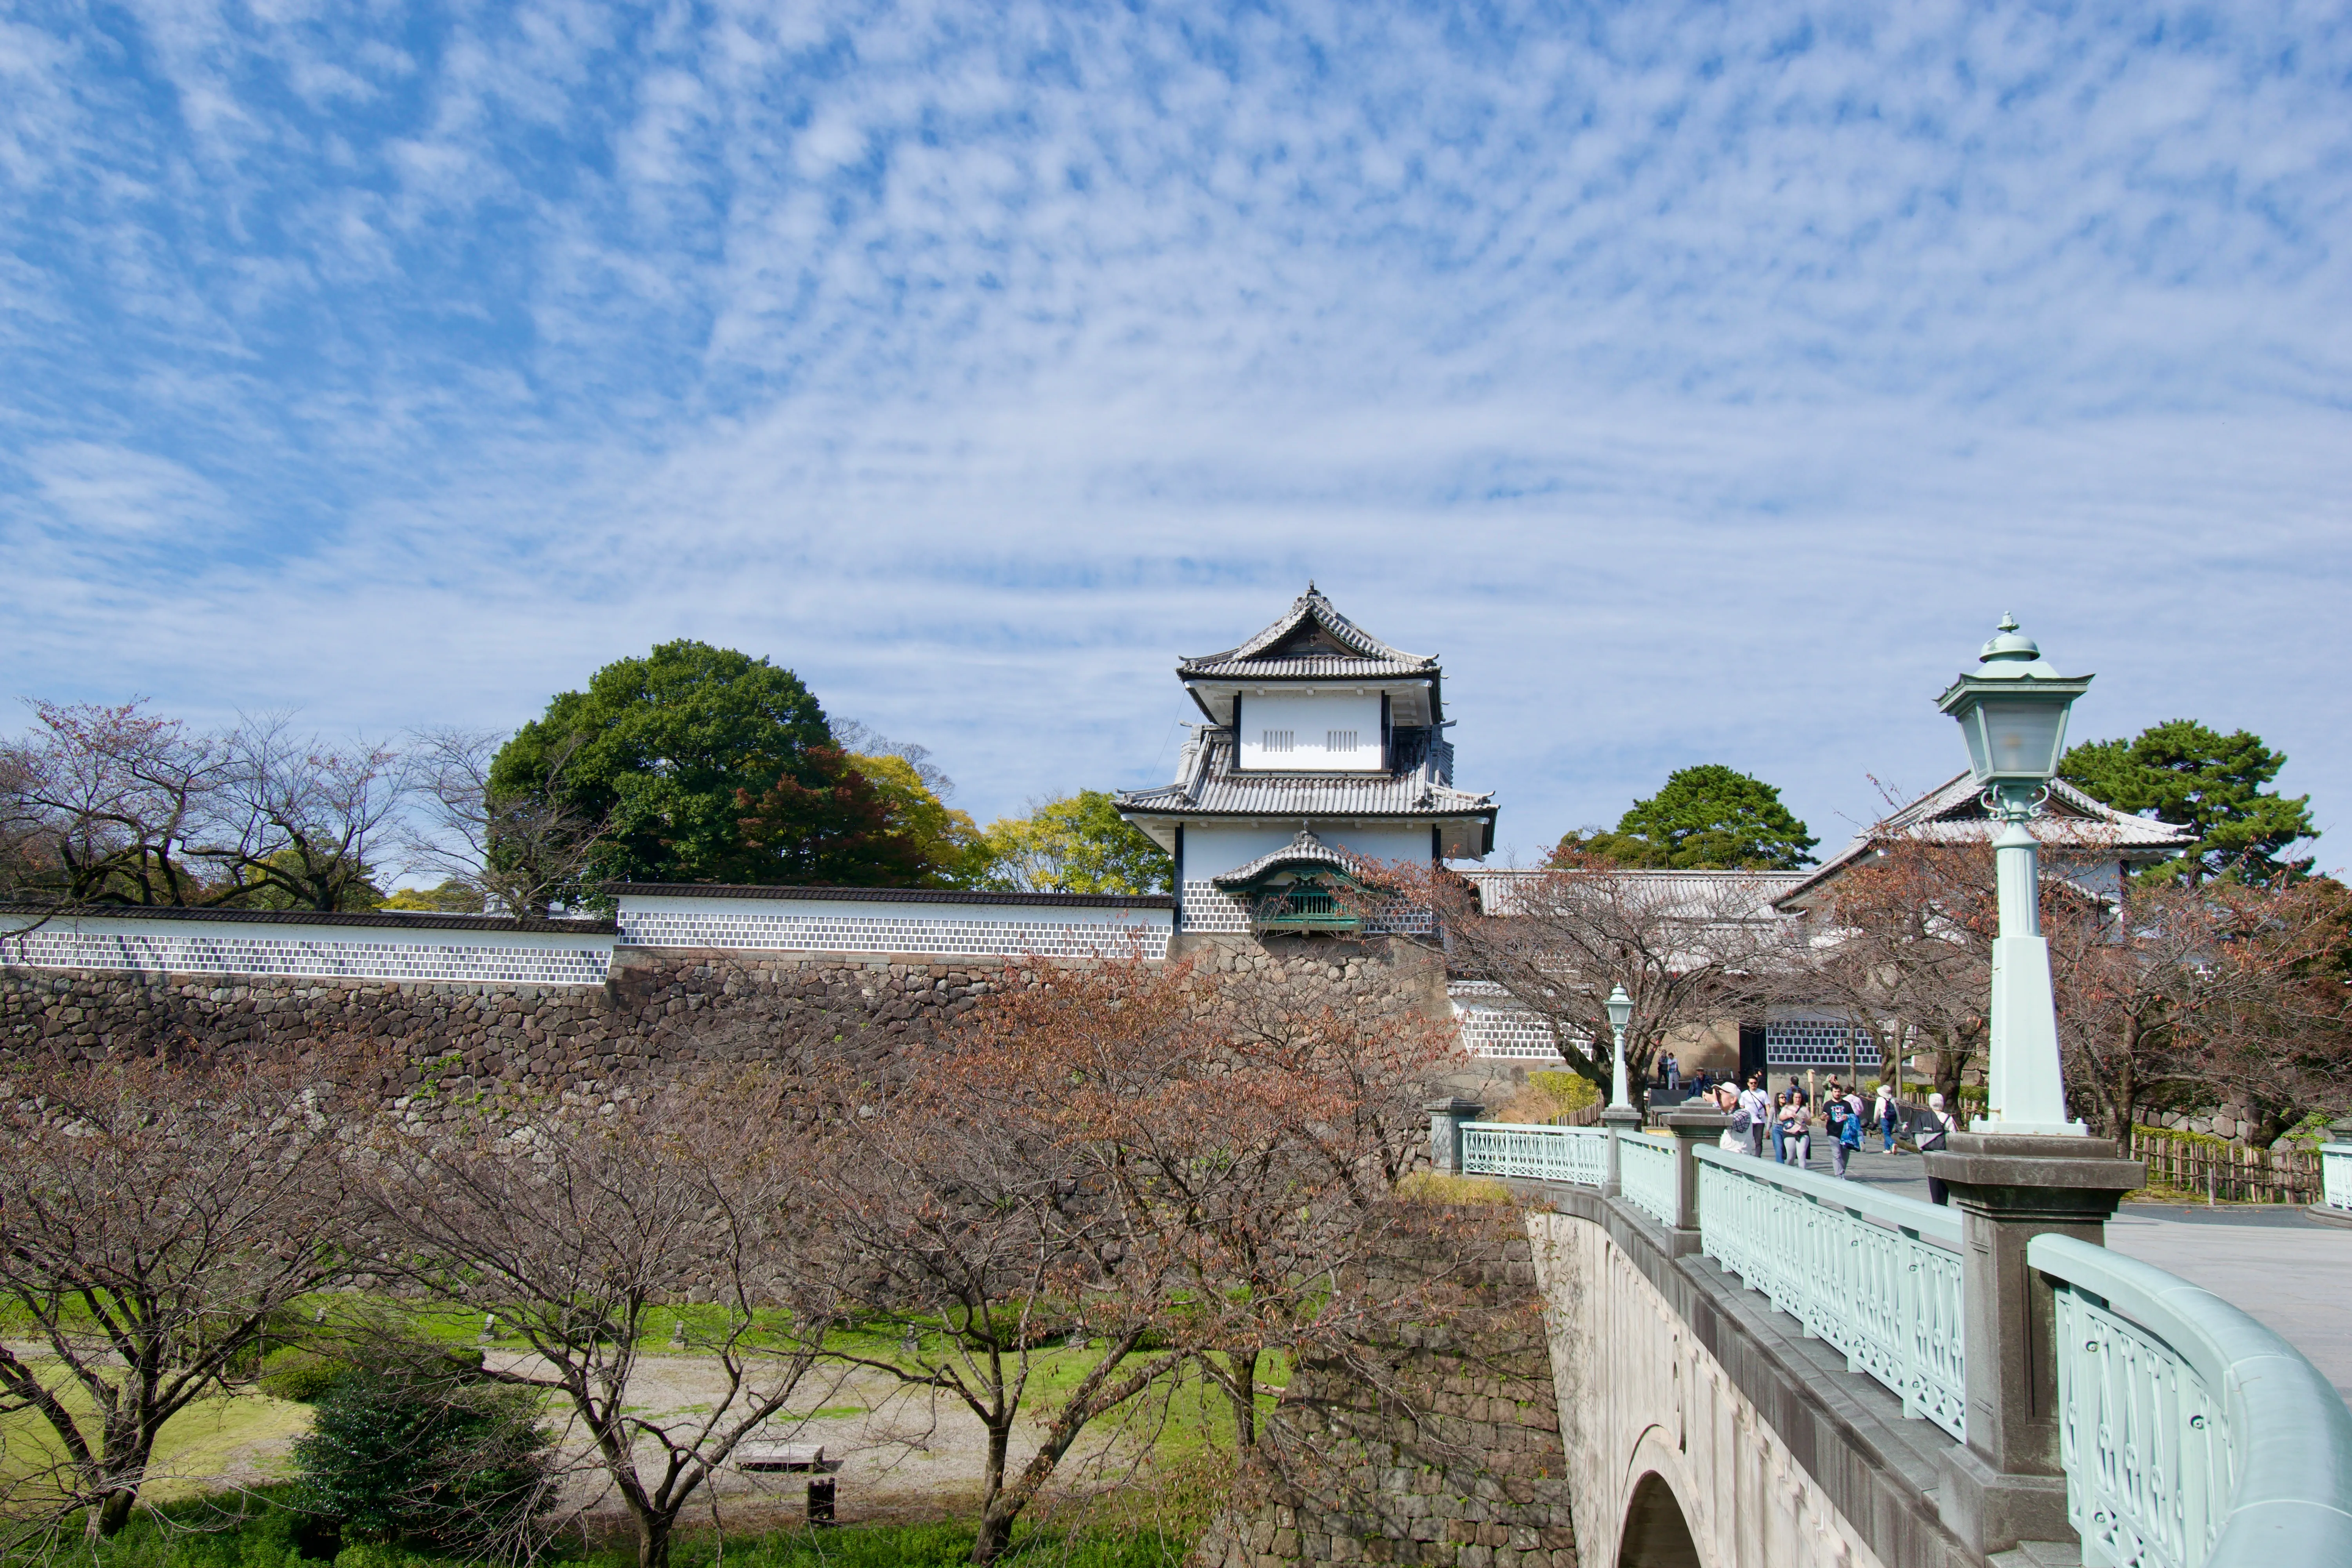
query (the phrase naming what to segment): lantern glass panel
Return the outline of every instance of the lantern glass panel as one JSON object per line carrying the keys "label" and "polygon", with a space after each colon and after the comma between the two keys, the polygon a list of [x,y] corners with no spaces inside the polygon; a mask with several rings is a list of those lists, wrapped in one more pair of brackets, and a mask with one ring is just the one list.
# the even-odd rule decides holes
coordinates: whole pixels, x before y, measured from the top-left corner
{"label": "lantern glass panel", "polygon": [[1980,707],[1971,705],[1960,713],[1959,721],[1968,746],[1972,773],[1978,784],[1987,783],[1992,772],[1985,738],[1984,716]]}
{"label": "lantern glass panel", "polygon": [[2000,776],[2046,778],[2054,773],[2067,708],[2063,702],[1994,699],[1984,701],[1979,710],[1982,739],[1971,734],[1972,763],[1980,746],[1990,767],[1979,764],[1979,773]]}

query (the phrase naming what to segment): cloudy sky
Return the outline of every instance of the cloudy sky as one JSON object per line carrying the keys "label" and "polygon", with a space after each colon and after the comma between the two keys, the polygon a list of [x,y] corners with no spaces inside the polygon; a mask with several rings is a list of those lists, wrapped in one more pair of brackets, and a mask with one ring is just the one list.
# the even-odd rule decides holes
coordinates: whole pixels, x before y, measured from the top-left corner
{"label": "cloudy sky", "polygon": [[608,659],[688,636],[772,656],[840,713],[932,747],[982,820],[1042,794],[1164,777],[1186,712],[1169,667],[1270,621],[1310,577],[1378,636],[1445,658],[1462,784],[1500,792],[1503,841],[1524,858],[1695,762],[1724,762],[1774,782],[1829,847],[1896,788],[1940,783],[1962,754],[1929,700],[2010,609],[2064,668],[2099,673],[2076,735],[2120,734],[2178,714],[2255,730],[2293,756],[2284,781],[2351,847],[2352,7],[2332,5],[1402,6],[1373,5],[25,5],[0,18],[0,500],[13,695],[154,701],[199,719],[295,704],[322,728],[517,723]]}

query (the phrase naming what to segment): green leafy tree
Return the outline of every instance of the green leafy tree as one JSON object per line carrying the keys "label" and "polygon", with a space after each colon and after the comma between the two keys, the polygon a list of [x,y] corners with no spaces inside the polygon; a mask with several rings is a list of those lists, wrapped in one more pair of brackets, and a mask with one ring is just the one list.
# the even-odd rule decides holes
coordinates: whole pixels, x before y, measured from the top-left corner
{"label": "green leafy tree", "polygon": [[2269,787],[2287,759],[2245,730],[2224,734],[2193,720],[2173,720],[2151,726],[2134,739],[2087,742],[2069,749],[2061,763],[2061,775],[2108,806],[2190,828],[2197,841],[2179,860],[2154,868],[2157,875],[2184,878],[2193,884],[2225,875],[2260,881],[2304,876],[2313,864],[2311,857],[2287,858],[2292,846],[2317,836],[2307,809],[2309,796],[2286,798]]}
{"label": "green leafy tree", "polygon": [[1101,791],[1087,790],[1035,805],[1026,817],[997,819],[987,828],[983,843],[992,861],[982,885],[1010,890],[1125,894],[1168,892],[1172,867],[1171,858],[1141,830],[1119,816],[1112,795]]}
{"label": "green leafy tree", "polygon": [[819,701],[792,672],[739,652],[684,639],[658,646],[646,657],[620,659],[595,673],[585,690],[560,693],[499,752],[490,769],[489,790],[498,797],[526,798],[548,793],[551,773],[564,804],[606,830],[588,854],[582,879],[782,881],[792,849],[772,838],[756,851],[747,841],[743,822],[783,779],[807,791],[827,792],[838,787],[838,763],[830,769],[812,753],[831,747],[832,736]]}
{"label": "green leafy tree", "polygon": [[1675,770],[1656,796],[1634,802],[1612,832],[1567,835],[1555,851],[1556,861],[1591,857],[1633,867],[1685,869],[1792,869],[1811,863],[1816,838],[1781,805],[1777,789],[1721,764],[1706,764]]}

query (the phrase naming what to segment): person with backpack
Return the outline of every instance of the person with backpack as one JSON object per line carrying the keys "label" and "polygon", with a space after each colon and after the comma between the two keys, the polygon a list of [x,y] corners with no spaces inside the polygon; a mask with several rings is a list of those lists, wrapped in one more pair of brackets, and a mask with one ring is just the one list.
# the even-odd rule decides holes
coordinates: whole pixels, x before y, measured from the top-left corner
{"label": "person with backpack", "polygon": [[1848,1165],[1852,1153],[1861,1146],[1863,1116],[1858,1096],[1832,1095],[1826,1102],[1826,1130],[1831,1140],[1833,1157],[1833,1173],[1839,1179],[1848,1179]]}
{"label": "person with backpack", "polygon": [[[1948,1134],[1958,1128],[1956,1121],[1946,1114],[1944,1099],[1940,1092],[1930,1093],[1917,1146],[1922,1155],[1946,1150]],[[1931,1173],[1927,1177],[1929,1201],[1940,1205],[1948,1204],[1948,1190],[1946,1183]]]}
{"label": "person with backpack", "polygon": [[1883,1079],[1878,1085],[1875,1105],[1875,1113],[1883,1136],[1883,1152],[1892,1154],[1895,1151],[1897,1111],[1892,1086]]}

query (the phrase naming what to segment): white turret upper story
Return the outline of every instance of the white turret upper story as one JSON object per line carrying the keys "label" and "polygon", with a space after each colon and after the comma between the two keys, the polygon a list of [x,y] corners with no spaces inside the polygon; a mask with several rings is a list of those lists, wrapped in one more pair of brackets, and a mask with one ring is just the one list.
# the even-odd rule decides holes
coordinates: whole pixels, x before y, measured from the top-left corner
{"label": "white turret upper story", "polygon": [[1241,931],[1268,923],[1251,915],[1273,889],[1307,889],[1364,862],[1477,858],[1492,849],[1496,810],[1491,797],[1453,788],[1451,748],[1445,739],[1438,659],[1392,648],[1346,620],[1311,584],[1284,616],[1234,649],[1181,660],[1176,672],[1206,722],[1194,726],[1171,785],[1120,795],[1118,809],[1175,857],[1180,930]]}

